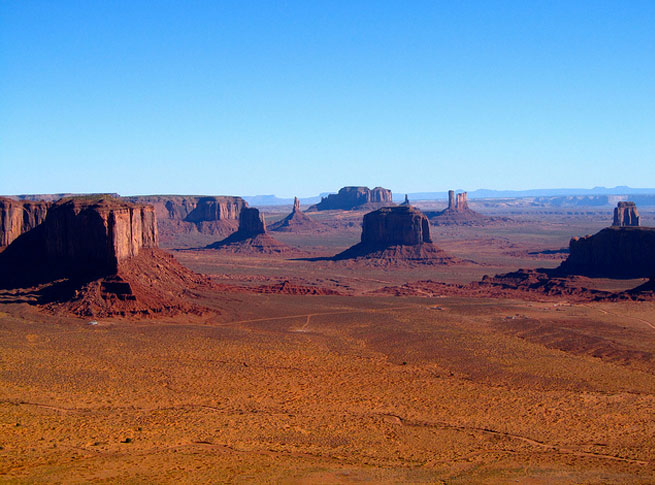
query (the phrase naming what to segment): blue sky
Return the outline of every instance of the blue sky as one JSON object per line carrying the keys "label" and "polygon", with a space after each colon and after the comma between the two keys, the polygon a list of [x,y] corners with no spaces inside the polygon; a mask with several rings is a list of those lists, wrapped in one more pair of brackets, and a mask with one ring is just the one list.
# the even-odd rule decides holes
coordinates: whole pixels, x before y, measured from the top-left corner
{"label": "blue sky", "polygon": [[651,1],[326,1],[61,1],[4,0],[0,10],[0,193],[117,192],[124,194],[166,193],[314,195],[348,185],[384,186],[399,192],[439,191],[451,188],[526,189],[530,188],[616,186],[655,187],[655,2]]}

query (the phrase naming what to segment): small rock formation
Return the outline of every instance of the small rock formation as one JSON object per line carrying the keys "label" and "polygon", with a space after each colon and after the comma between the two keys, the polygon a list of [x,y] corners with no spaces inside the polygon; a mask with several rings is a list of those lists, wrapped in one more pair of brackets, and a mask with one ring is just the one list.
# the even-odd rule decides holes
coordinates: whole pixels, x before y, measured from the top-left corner
{"label": "small rock formation", "polygon": [[37,303],[79,315],[91,315],[98,316],[135,314],[146,315],[163,312],[194,311],[191,304],[175,296],[205,280],[179,265],[173,258],[157,249],[158,237],[155,211],[152,206],[133,204],[117,198],[76,197],[59,201],[51,207],[42,223],[19,237],[0,254],[0,288],[26,288],[43,285],[38,291]]}
{"label": "small rock formation", "polygon": [[265,219],[258,209],[245,207],[240,213],[238,230],[223,240],[211,244],[206,247],[208,249],[217,249],[224,252],[250,254],[269,254],[293,252],[292,248],[278,241],[269,235],[266,230]]}
{"label": "small rock formation", "polygon": [[332,194],[322,198],[321,202],[310,207],[307,211],[338,210],[373,209],[385,206],[390,206],[394,205],[392,201],[392,194],[390,190],[381,187],[377,187],[371,190],[367,187],[353,187],[342,187],[337,194]]}
{"label": "small rock formation", "polygon": [[655,278],[655,228],[643,227],[627,227],[613,226],[602,230],[594,235],[571,239],[569,247],[570,254],[558,269],[560,273],[610,278]]}
{"label": "small rock formation", "polygon": [[411,205],[409,200],[408,198],[408,194],[405,194],[405,197],[403,203],[401,205],[409,206]]}
{"label": "small rock formation", "polygon": [[286,218],[271,225],[269,230],[279,232],[293,232],[314,231],[322,229],[322,224],[316,222],[300,210],[300,202],[297,197],[294,200],[294,205],[291,213]]}
{"label": "small rock formation", "polygon": [[470,209],[468,205],[467,196],[466,192],[455,194],[454,190],[449,190],[448,195],[448,207],[442,211],[436,212],[426,212],[426,215],[432,224],[437,225],[482,225],[486,223],[492,222],[495,218],[486,217]]}
{"label": "small rock formation", "polygon": [[0,197],[0,247],[7,246],[22,234],[31,230],[44,221],[48,210],[51,204],[47,202],[24,200],[19,201],[2,197]]}
{"label": "small rock formation", "polygon": [[383,265],[448,264],[462,262],[451,257],[432,243],[430,236],[429,221],[423,213],[414,207],[401,205],[394,207],[385,207],[367,214],[363,218],[361,242],[334,257],[335,260],[358,259],[363,259],[376,262]]}
{"label": "small rock formation", "polygon": [[614,211],[614,215],[613,226],[618,226],[622,227],[629,226],[640,226],[640,217],[635,203],[628,201],[620,201]]}

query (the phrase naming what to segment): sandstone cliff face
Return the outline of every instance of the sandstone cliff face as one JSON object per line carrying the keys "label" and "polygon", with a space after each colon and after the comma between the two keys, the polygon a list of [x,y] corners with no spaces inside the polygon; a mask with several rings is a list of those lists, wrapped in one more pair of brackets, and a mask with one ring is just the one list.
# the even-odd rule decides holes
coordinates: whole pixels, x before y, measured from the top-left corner
{"label": "sandstone cliff face", "polygon": [[137,196],[123,198],[129,202],[152,205],[155,209],[159,222],[169,219],[174,220],[184,220],[188,222],[194,222],[222,220],[238,220],[240,211],[243,207],[247,207],[247,203],[240,197],[224,196],[181,196],[154,195],[150,196]]}
{"label": "sandstone cliff face", "polygon": [[428,219],[422,212],[410,206],[399,206],[397,207],[386,207],[365,215],[363,219],[361,242],[366,245],[373,246],[404,245],[413,245],[431,242]]}
{"label": "sandstone cliff face", "polygon": [[611,227],[602,230],[596,234],[579,238],[573,238],[570,242],[570,254],[566,261],[559,267],[559,271],[568,274],[574,274],[597,277],[618,278],[630,278],[655,277],[655,228],[637,227]]}
{"label": "sandstone cliff face", "polygon": [[337,194],[332,194],[322,198],[321,202],[309,208],[310,211],[315,210],[351,210],[361,208],[373,208],[388,205],[394,205],[392,201],[392,194],[390,190],[381,187],[377,187],[371,190],[367,187],[342,187]]}
{"label": "sandstone cliff face", "polygon": [[60,277],[92,278],[116,273],[120,263],[139,254],[140,248],[157,248],[158,237],[154,207],[136,205],[117,199],[98,199],[76,198],[56,203],[49,210],[44,222],[15,240],[1,255],[0,265],[12,273],[7,279],[25,283],[40,281],[49,281]]}
{"label": "sandstone cliff face", "polygon": [[203,197],[198,200],[196,207],[185,217],[185,221],[192,222],[227,220],[237,220],[242,210],[247,207],[247,203],[239,197]]}
{"label": "sandstone cliff face", "polygon": [[640,226],[640,217],[635,202],[621,201],[614,210],[614,215],[613,226]]}
{"label": "sandstone cliff face", "polygon": [[34,228],[45,220],[50,203],[24,200],[20,201],[0,197],[0,247],[9,245],[22,234]]}
{"label": "sandstone cliff face", "polygon": [[259,234],[263,234],[266,232],[265,219],[263,214],[256,208],[244,208],[241,212],[239,219],[239,227],[238,232],[246,236],[251,237]]}
{"label": "sandstone cliff face", "polygon": [[239,215],[242,209],[248,206],[242,198],[229,196],[186,196],[150,195],[123,198],[129,202],[152,205],[156,213],[161,244],[165,247],[182,247],[196,244],[195,235],[199,234],[225,237],[235,232],[238,226]]}

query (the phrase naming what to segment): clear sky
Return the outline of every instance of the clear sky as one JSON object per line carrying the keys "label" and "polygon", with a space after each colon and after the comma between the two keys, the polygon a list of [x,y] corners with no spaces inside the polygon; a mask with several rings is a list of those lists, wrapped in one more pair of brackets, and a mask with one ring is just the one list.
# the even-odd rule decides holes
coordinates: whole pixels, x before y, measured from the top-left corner
{"label": "clear sky", "polygon": [[328,1],[128,1],[2,0],[0,6],[0,193],[107,192],[308,196],[350,185],[384,186],[399,192],[439,191],[451,188],[527,189],[532,188],[614,186],[655,187],[655,0],[581,1],[417,1],[332,0]]}

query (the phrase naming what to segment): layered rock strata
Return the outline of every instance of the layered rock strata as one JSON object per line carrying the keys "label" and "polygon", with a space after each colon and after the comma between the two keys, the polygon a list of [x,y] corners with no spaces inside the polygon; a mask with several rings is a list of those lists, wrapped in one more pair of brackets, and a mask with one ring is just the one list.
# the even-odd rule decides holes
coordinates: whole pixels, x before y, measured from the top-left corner
{"label": "layered rock strata", "polygon": [[5,280],[14,280],[20,283],[34,281],[47,281],[61,277],[92,278],[115,273],[121,261],[138,255],[141,248],[157,248],[158,237],[154,207],[133,204],[117,199],[99,199],[73,198],[58,202],[51,207],[42,223],[15,240],[2,254],[5,266],[15,266],[13,275],[6,275]]}
{"label": "layered rock strata", "polygon": [[49,310],[87,316],[150,316],[160,314],[205,312],[182,296],[190,290],[211,285],[207,279],[183,267],[171,256],[158,249],[158,236],[155,209],[151,206],[140,205],[109,197],[103,198],[83,197],[63,200],[51,206],[43,223],[20,236],[0,254],[0,289],[32,288],[36,303]]}
{"label": "layered rock strata", "polygon": [[19,201],[2,197],[0,197],[0,247],[7,246],[21,235],[33,229],[44,221],[48,210],[51,204],[47,202],[25,200]]}
{"label": "layered rock strata", "polygon": [[307,211],[336,210],[372,209],[385,206],[391,206],[395,204],[392,201],[392,194],[390,190],[381,187],[377,187],[373,189],[366,187],[353,187],[342,187],[337,194],[332,194],[322,198],[321,202],[310,207]]}

